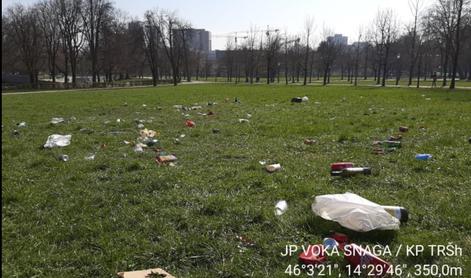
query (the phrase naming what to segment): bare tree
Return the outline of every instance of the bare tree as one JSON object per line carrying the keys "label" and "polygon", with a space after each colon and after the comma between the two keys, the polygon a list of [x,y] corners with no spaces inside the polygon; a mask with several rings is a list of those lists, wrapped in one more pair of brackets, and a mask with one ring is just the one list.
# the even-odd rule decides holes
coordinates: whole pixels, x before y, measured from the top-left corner
{"label": "bare tree", "polygon": [[8,37],[13,40],[14,46],[16,46],[19,53],[19,58],[25,66],[30,78],[30,82],[34,88],[37,88],[39,83],[38,76],[41,58],[42,48],[42,40],[41,42],[42,35],[39,26],[39,17],[37,11],[33,8],[26,8],[22,5],[18,5],[8,8],[6,16],[8,19],[8,31],[12,34]]}
{"label": "bare tree", "polygon": [[246,44],[248,53],[247,62],[247,66],[250,84],[253,84],[254,75],[255,71],[256,63],[256,56],[255,58],[256,52],[255,46],[256,38],[256,29],[253,27],[251,27],[250,30],[247,35]]}
{"label": "bare tree", "polygon": [[182,50],[183,56],[184,69],[187,80],[189,83],[191,80],[190,65],[189,65],[191,57],[190,56],[190,49],[189,42],[192,38],[192,33],[188,31],[191,31],[191,24],[189,23],[183,22],[181,21],[177,23],[178,27],[178,34],[176,34],[176,37],[179,37]]}
{"label": "bare tree", "polygon": [[[275,58],[278,51],[280,47],[280,38],[278,33],[278,29],[271,30],[267,27],[266,33],[265,34],[267,38],[266,45],[266,49],[265,53],[266,57],[267,75],[267,84],[268,84],[273,81],[274,76],[273,71],[273,67]],[[274,35],[272,34],[275,33]]]}
{"label": "bare tree", "polygon": [[419,16],[419,14],[421,6],[421,0],[409,0],[409,7],[414,17],[414,22],[412,26],[412,30],[409,33],[411,34],[410,43],[409,60],[410,58],[409,65],[409,74],[408,85],[409,87],[412,83],[412,77],[415,64],[417,61],[416,40],[417,42],[417,31]]}
{"label": "bare tree", "polygon": [[454,89],[458,63],[458,58],[460,50],[460,46],[461,40],[460,42],[461,25],[463,8],[464,4],[464,0],[454,0],[453,2],[456,15],[456,19],[455,36],[454,47],[453,58],[452,75],[449,89]]}
{"label": "bare tree", "polygon": [[358,33],[358,38],[356,43],[355,52],[354,71],[354,86],[357,86],[358,82],[357,83],[359,66],[360,50],[361,44],[363,32],[362,33],[362,29],[360,26]]}
{"label": "bare tree", "polygon": [[162,11],[158,14],[158,32],[162,46],[170,64],[172,73],[172,80],[175,87],[180,81],[180,63],[182,55],[183,49],[182,42],[182,38],[176,30],[182,27],[179,20],[174,13],[170,13]]}
{"label": "bare tree", "polygon": [[313,18],[312,18],[307,17],[305,21],[305,34],[306,36],[305,40],[306,46],[304,58],[304,78],[303,85],[307,85],[308,70],[308,66],[310,49],[310,45],[309,45],[313,28],[314,22]]}
{"label": "bare tree", "polygon": [[144,23],[143,36],[145,43],[145,52],[148,63],[151,71],[153,86],[157,86],[159,79],[159,67],[160,61],[159,61],[160,37],[159,33],[162,32],[158,29],[160,28],[159,19],[157,15],[159,11],[155,10],[150,10],[145,12],[145,19]]}
{"label": "bare tree", "polygon": [[456,18],[454,13],[452,4],[454,0],[437,0],[437,3],[427,12],[425,24],[427,29],[429,33],[433,33],[436,35],[436,39],[440,42],[440,50],[442,58],[441,61],[442,76],[443,78],[442,85],[444,88],[447,84],[447,79],[449,72],[449,59],[452,51],[453,35],[456,24],[455,25]]}
{"label": "bare tree", "polygon": [[[381,86],[384,87],[386,82],[388,63],[389,56],[392,43],[396,40],[398,33],[398,29],[396,20],[393,14],[392,10],[385,10],[383,11],[379,11],[374,21],[375,30],[376,38],[380,38],[376,42],[378,50],[378,58],[379,62],[378,65],[382,73],[382,77]],[[380,76],[378,73],[378,83]]]}
{"label": "bare tree", "polygon": [[[65,49],[65,53],[69,62],[72,76],[72,83],[75,88],[76,82],[78,58],[84,41],[83,38],[83,22],[81,14],[82,4],[81,0],[55,0],[54,5],[58,18],[62,38]],[[66,63],[66,69],[67,67],[67,61]]]}
{"label": "bare tree", "polygon": [[323,32],[323,36],[324,40],[320,44],[318,48],[318,52],[323,72],[323,83],[324,87],[328,82],[328,79],[332,69],[333,64],[337,57],[340,51],[341,47],[337,42],[333,40],[328,38],[332,33],[332,31],[324,26]]}
{"label": "bare tree", "polygon": [[83,26],[83,33],[88,44],[89,56],[90,54],[91,67],[92,81],[94,85],[97,81],[97,78],[99,74],[97,69],[98,65],[98,55],[100,48],[100,36],[104,25],[106,20],[110,20],[110,16],[109,14],[113,8],[111,3],[107,0],[85,0],[82,7],[81,11]]}
{"label": "bare tree", "polygon": [[58,19],[53,6],[50,1],[42,1],[37,4],[36,8],[38,12],[38,19],[39,25],[42,31],[42,35],[44,39],[44,46],[46,51],[47,57],[47,63],[50,77],[52,78],[52,81],[55,85],[56,79],[56,63],[59,47],[60,49],[60,35],[59,24]]}

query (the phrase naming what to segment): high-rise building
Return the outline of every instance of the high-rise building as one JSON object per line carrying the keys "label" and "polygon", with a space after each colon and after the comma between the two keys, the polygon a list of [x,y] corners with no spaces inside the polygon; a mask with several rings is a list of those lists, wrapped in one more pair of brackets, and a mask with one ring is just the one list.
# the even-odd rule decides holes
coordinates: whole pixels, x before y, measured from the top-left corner
{"label": "high-rise building", "polygon": [[334,43],[340,45],[344,45],[344,46],[348,45],[348,37],[341,34],[334,34],[336,35],[327,37],[327,42],[332,43]]}
{"label": "high-rise building", "polygon": [[211,34],[210,32],[205,30],[206,29],[196,29],[190,28],[192,29],[187,29],[185,30],[185,34],[188,40],[190,49],[195,50],[197,50],[208,54],[211,50]]}

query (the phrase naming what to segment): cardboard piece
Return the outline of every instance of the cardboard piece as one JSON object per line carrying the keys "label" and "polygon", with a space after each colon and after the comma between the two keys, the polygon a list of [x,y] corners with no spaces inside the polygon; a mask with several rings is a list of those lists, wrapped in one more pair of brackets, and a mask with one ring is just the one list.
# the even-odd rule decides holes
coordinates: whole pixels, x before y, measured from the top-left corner
{"label": "cardboard piece", "polygon": [[156,274],[155,277],[161,277],[170,278],[174,278],[176,277],[168,273],[164,270],[159,268],[153,268],[155,269],[140,270],[136,271],[122,272],[117,273],[117,275],[121,278],[148,278],[152,277],[151,274]]}
{"label": "cardboard piece", "polygon": [[162,163],[173,162],[177,160],[177,157],[173,155],[160,155],[158,156],[157,156],[156,160],[158,163]]}

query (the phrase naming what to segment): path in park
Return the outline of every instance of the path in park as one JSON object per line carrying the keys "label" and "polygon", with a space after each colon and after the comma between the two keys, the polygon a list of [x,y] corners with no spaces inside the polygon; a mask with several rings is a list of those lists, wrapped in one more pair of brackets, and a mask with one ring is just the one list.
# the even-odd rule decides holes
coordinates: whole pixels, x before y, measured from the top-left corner
{"label": "path in park", "polygon": [[[118,87],[100,88],[71,89],[61,90],[32,91],[18,92],[2,93],[2,95],[13,95],[36,94],[49,93],[70,92],[68,93],[75,92],[91,91],[102,90],[104,91],[109,90],[127,89],[142,88],[148,88],[153,86],[149,85],[147,86]],[[193,81],[189,82],[183,82],[178,85],[187,85],[210,84],[232,84],[234,83],[226,82],[202,81]],[[409,86],[403,85],[388,85],[385,87],[392,88],[406,88]],[[338,84],[334,83],[327,86],[354,86],[351,84]],[[380,87],[380,85],[358,85],[358,87]],[[162,87],[173,86],[173,84],[162,84],[155,88]],[[455,88],[457,89],[471,90],[471,87],[460,87],[460,86]],[[431,86],[420,86],[419,90],[420,89],[431,89]],[[288,85],[297,85],[302,86],[302,83],[297,83],[293,84]],[[314,86],[319,84],[312,83],[308,86]],[[435,87],[438,89],[449,89],[447,88]],[[266,83],[258,83],[260,85],[266,85]],[[274,85],[285,85],[281,84],[274,83]],[[414,85],[408,88],[416,88]],[[253,85],[258,85],[255,82]]]}

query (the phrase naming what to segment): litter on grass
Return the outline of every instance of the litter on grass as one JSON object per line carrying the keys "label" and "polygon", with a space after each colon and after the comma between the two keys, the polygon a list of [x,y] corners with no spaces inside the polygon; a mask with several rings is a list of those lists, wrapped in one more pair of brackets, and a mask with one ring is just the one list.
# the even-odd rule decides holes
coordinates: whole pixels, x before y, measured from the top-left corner
{"label": "litter on grass", "polygon": [[304,144],[308,145],[312,145],[316,143],[316,140],[307,138],[308,139],[304,139]]}
{"label": "litter on grass", "polygon": [[26,127],[26,122],[19,122],[21,123],[17,123],[17,127],[20,128]]}
{"label": "litter on grass", "polygon": [[144,152],[143,148],[141,144],[136,144],[134,147],[134,152],[137,153],[142,153]]}
{"label": "litter on grass", "polygon": [[400,126],[399,129],[400,132],[406,132],[410,129],[406,126]]}
{"label": "litter on grass", "polygon": [[196,126],[196,125],[194,121],[188,119],[188,120],[185,121],[185,125],[188,127],[192,128]]}
{"label": "litter on grass", "polygon": [[147,278],[154,277],[171,278],[175,278],[175,277],[164,270],[160,268],[153,268],[155,269],[140,270],[136,271],[122,272],[118,272],[117,275],[121,278]]}
{"label": "litter on grass", "polygon": [[53,134],[48,137],[46,143],[44,144],[44,148],[63,147],[70,145],[72,135],[65,135]]}
{"label": "litter on grass", "polygon": [[247,123],[250,121],[247,119],[239,119],[239,121],[238,119],[239,123]]}
{"label": "litter on grass", "polygon": [[430,154],[418,154],[415,156],[416,160],[430,160],[432,157],[432,155]]}
{"label": "litter on grass", "polygon": [[281,169],[281,165],[279,164],[270,164],[272,165],[267,165],[266,167],[266,171],[270,173],[272,173],[280,170]]}
{"label": "litter on grass", "polygon": [[177,157],[171,154],[161,153],[158,156],[157,154],[156,161],[157,163],[162,164],[173,162],[177,160]]}
{"label": "litter on grass", "polygon": [[399,228],[400,221],[387,212],[382,206],[352,193],[346,193],[342,194],[332,194],[316,196],[311,208],[315,214],[325,219],[337,222],[342,226],[358,232],[367,232],[373,230],[398,230]]}
{"label": "litter on grass", "polygon": [[64,118],[54,117],[56,118],[52,118],[50,122],[52,124],[56,124],[61,123],[65,121]]}
{"label": "litter on grass", "polygon": [[281,200],[277,202],[275,206],[275,215],[279,216],[280,215],[284,214],[287,210],[288,209],[288,205],[286,201],[285,200]]}
{"label": "litter on grass", "polygon": [[238,248],[240,249],[244,249],[250,247],[254,247],[256,246],[255,242],[254,242],[245,236],[241,235],[240,236],[236,236],[236,239],[239,240]]}
{"label": "litter on grass", "polygon": [[140,130],[140,136],[142,139],[155,137],[157,135],[158,137],[159,133],[153,130],[149,130],[146,128],[142,130]]}
{"label": "litter on grass", "polygon": [[87,157],[86,155],[84,159],[87,160],[94,160],[95,158],[95,154],[89,154]]}
{"label": "litter on grass", "polygon": [[82,133],[86,134],[90,134],[94,132],[94,131],[93,129],[85,128],[81,128],[79,131]]}
{"label": "litter on grass", "polygon": [[58,159],[61,161],[67,162],[69,160],[69,156],[65,154],[60,154],[62,155],[59,155]]}

